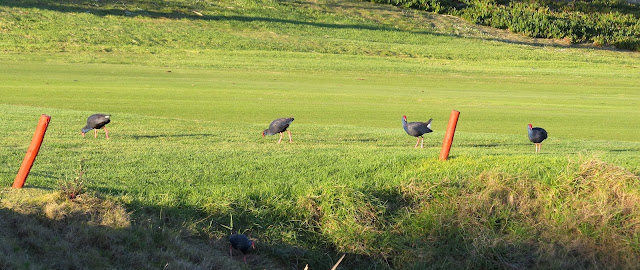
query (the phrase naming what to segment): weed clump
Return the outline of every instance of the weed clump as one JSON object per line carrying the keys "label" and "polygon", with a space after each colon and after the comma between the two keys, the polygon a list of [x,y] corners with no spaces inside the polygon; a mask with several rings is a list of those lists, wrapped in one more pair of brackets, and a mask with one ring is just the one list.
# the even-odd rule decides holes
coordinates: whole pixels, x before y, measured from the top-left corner
{"label": "weed clump", "polygon": [[72,200],[75,199],[79,195],[85,192],[85,181],[84,174],[85,172],[83,166],[84,162],[81,159],[79,167],[76,173],[77,175],[73,180],[69,181],[70,180],[60,181],[58,184],[60,191],[60,195],[64,198]]}

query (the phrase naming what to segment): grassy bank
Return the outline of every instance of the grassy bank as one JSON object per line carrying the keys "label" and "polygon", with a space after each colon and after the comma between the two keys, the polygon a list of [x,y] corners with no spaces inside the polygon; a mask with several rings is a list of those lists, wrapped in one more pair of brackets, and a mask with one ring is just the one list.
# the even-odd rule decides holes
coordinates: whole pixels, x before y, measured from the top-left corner
{"label": "grassy bank", "polygon": [[[329,268],[345,253],[344,269],[482,269],[491,268],[634,269],[639,249],[638,185],[640,141],[639,132],[638,54],[589,48],[572,48],[549,41],[517,38],[508,33],[468,25],[456,19],[357,1],[266,1],[166,2],[163,6],[146,1],[90,2],[10,1],[0,4],[0,28],[3,34],[0,62],[0,178],[9,186],[22,159],[40,113],[53,116],[46,138],[24,190],[3,189],[0,194],[3,238],[0,268],[35,269],[48,268],[222,269]],[[227,237],[232,217],[234,229],[250,234],[258,245],[243,264],[241,256],[229,257]],[[277,137],[260,138],[260,132],[276,117],[293,116],[293,144],[276,145]],[[79,136],[88,115],[99,112],[112,114],[109,140]],[[401,129],[401,116],[406,114],[411,122],[433,118],[434,132],[425,137],[425,149],[413,149],[414,140]],[[462,112],[449,162],[437,161],[448,115],[453,108]],[[550,136],[537,156],[525,136],[528,122],[548,129]],[[61,186],[82,174],[87,193],[72,202],[58,196]]]}
{"label": "grassy bank", "polygon": [[[639,143],[553,138],[546,142],[542,154],[533,155],[533,148],[522,135],[458,132],[450,162],[437,161],[442,130],[427,137],[427,149],[412,149],[413,140],[397,128],[361,128],[349,125],[326,126],[293,122],[294,144],[276,145],[273,137],[264,139],[257,134],[264,125],[246,124],[221,124],[210,121],[162,118],[131,114],[115,114],[110,128],[112,140],[81,138],[76,127],[88,111],[48,109],[54,117],[44,146],[28,181],[27,187],[55,191],[59,182],[74,178],[82,161],[88,191],[125,205],[131,213],[131,228],[111,236],[116,244],[124,240],[124,251],[154,253],[154,249],[166,246],[173,255],[143,266],[127,261],[111,260],[107,266],[156,268],[168,263],[178,268],[183,260],[193,266],[206,267],[227,261],[225,238],[232,215],[235,228],[249,233],[259,241],[258,249],[249,256],[249,266],[268,264],[278,267],[330,266],[341,253],[349,253],[343,267],[394,268],[506,267],[513,264],[522,267],[578,268],[582,265],[603,265],[627,268],[633,266],[637,244],[637,175],[612,164],[622,164],[637,174],[640,166],[633,157],[640,149]],[[32,125],[26,118],[36,118],[43,108],[4,105],[4,114],[13,116],[6,133],[3,178],[10,180],[24,153],[24,145]],[[175,254],[182,247],[173,241],[193,241],[196,246],[206,245],[211,253]],[[125,240],[132,233],[141,234],[147,246],[140,251]],[[117,252],[91,246],[100,257]]]}

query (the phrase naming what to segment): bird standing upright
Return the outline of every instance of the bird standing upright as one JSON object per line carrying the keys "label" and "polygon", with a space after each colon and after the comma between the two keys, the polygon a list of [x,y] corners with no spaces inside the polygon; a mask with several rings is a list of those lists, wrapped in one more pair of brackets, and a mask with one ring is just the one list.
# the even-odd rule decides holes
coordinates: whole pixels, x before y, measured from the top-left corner
{"label": "bird standing upright", "polygon": [[243,259],[246,264],[246,254],[249,250],[249,248],[255,249],[255,244],[253,240],[248,240],[250,239],[246,236],[247,235],[234,233],[229,236],[230,246],[230,256],[233,256],[233,249],[240,250],[243,254]]}
{"label": "bird standing upright", "polygon": [[541,150],[541,144],[547,137],[548,136],[546,130],[542,128],[538,127],[532,127],[532,124],[528,124],[528,134],[529,140],[535,144],[535,149],[536,153],[540,152]]}
{"label": "bird standing upright", "polygon": [[283,137],[283,132],[286,131],[288,132],[290,143],[292,143],[292,136],[291,131],[286,130],[294,119],[293,117],[290,118],[279,118],[272,121],[268,129],[263,130],[262,134],[263,138],[266,135],[275,135],[276,133],[280,133],[280,138],[278,142],[277,141],[278,145],[281,141]]}
{"label": "bird standing upright", "polygon": [[89,131],[93,129],[94,131],[94,138],[97,138],[97,130],[102,128],[105,130],[106,138],[107,139],[109,139],[108,131],[106,127],[103,127],[110,122],[110,115],[102,114],[95,114],[90,116],[87,120],[87,124],[81,131],[82,136],[85,137],[85,134]]}
{"label": "bird standing upright", "polygon": [[431,123],[432,119],[430,119],[426,122],[407,122],[407,118],[405,114],[402,119],[403,128],[408,134],[412,136],[417,137],[417,142],[414,148],[418,147],[418,143],[420,143],[422,149],[424,140],[423,135],[432,132],[431,127]]}

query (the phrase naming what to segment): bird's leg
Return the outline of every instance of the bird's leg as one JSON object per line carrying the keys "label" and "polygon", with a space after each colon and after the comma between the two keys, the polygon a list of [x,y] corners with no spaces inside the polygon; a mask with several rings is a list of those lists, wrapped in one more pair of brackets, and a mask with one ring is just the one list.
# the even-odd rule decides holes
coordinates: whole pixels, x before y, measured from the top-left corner
{"label": "bird's leg", "polygon": [[247,256],[243,254],[243,259],[245,264],[247,264],[246,257]]}
{"label": "bird's leg", "polygon": [[417,137],[417,141],[415,146],[413,147],[416,148],[417,148],[417,147],[420,142],[420,138],[418,137]]}
{"label": "bird's leg", "polygon": [[292,143],[292,135],[291,131],[287,131],[289,136],[290,143]]}
{"label": "bird's leg", "polygon": [[232,253],[232,245],[230,245],[230,250],[229,248],[230,252],[230,256],[232,257],[233,256]]}
{"label": "bird's leg", "polygon": [[85,133],[83,132],[81,133],[83,137],[85,137]]}
{"label": "bird's leg", "polygon": [[94,138],[97,138],[97,129],[94,129]]}
{"label": "bird's leg", "polygon": [[107,128],[105,126],[104,131],[105,129],[106,139],[109,139],[109,136]]}
{"label": "bird's leg", "polygon": [[276,143],[279,144],[280,143],[283,137],[283,134],[284,133],[280,132],[280,138],[278,142]]}
{"label": "bird's leg", "polygon": [[421,135],[421,148],[425,148],[423,146],[423,141],[424,139]]}

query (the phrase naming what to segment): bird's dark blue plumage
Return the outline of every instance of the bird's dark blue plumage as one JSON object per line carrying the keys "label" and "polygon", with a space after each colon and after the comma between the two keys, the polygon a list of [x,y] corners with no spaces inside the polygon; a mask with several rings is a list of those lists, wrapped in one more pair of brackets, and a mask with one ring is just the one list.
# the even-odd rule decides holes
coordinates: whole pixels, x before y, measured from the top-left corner
{"label": "bird's dark blue plumage", "polygon": [[268,128],[263,131],[264,135],[273,135],[286,131],[289,126],[294,119],[293,117],[289,118],[279,118],[272,121]]}
{"label": "bird's dark blue plumage", "polygon": [[244,253],[247,253],[250,248],[254,245],[252,240],[249,239],[246,235],[242,234],[234,234],[230,235],[229,240],[231,245],[234,249],[239,250]]}
{"label": "bird's dark blue plumage", "polygon": [[94,137],[97,137],[97,131],[98,129],[102,129],[104,128],[107,140],[108,138],[109,140],[108,129],[104,126],[110,122],[110,115],[102,114],[95,114],[88,117],[86,126],[82,128],[81,133],[84,138],[85,134],[85,133],[91,130],[94,130]]}
{"label": "bird's dark blue plumage", "polygon": [[89,116],[87,120],[87,124],[82,130],[82,132],[85,133],[93,129],[100,129],[110,122],[110,115],[102,114],[96,114]]}
{"label": "bird's dark blue plumage", "polygon": [[230,255],[233,256],[232,252],[232,248],[238,250],[240,250],[243,254],[243,259],[246,264],[246,254],[249,250],[251,248],[255,248],[255,246],[254,241],[250,240],[246,235],[234,233],[229,236],[230,246]]}
{"label": "bird's dark blue plumage", "polygon": [[535,144],[535,149],[536,153],[541,151],[541,144],[548,136],[547,132],[545,129],[538,127],[534,127],[533,128],[531,124],[528,124],[528,136],[529,140]]}
{"label": "bird's dark blue plumage", "polygon": [[[407,122],[407,120],[406,116],[407,115],[403,116],[402,121],[403,127],[407,134],[416,137],[418,137],[418,141],[415,146],[416,148],[422,137],[422,143],[423,141],[423,135],[432,132],[431,127],[431,125],[432,119],[430,119],[426,122]],[[421,143],[421,148],[423,147]]]}
{"label": "bird's dark blue plumage", "polygon": [[290,125],[294,119],[293,117],[289,118],[279,118],[272,121],[268,129],[263,130],[262,135],[262,136],[269,135],[274,135],[280,133],[280,138],[278,142],[279,144],[281,141],[283,136],[283,132],[288,132],[290,143],[292,143],[292,138],[291,131],[288,131],[287,130],[287,129]]}
{"label": "bird's dark blue plumage", "polygon": [[528,136],[530,141],[534,143],[540,143],[544,141],[547,137],[548,135],[545,129],[538,127],[529,127],[528,132]]}

